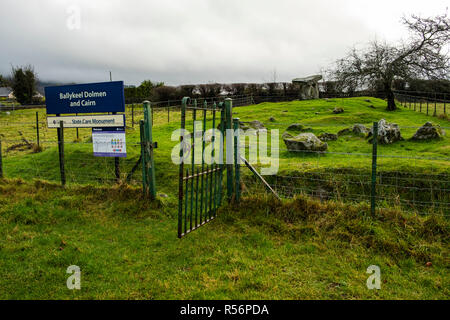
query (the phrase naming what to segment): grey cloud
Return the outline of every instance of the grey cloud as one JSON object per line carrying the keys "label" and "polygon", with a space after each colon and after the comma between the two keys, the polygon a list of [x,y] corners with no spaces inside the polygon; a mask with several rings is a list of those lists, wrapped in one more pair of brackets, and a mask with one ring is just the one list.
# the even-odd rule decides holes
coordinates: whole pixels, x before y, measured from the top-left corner
{"label": "grey cloud", "polygon": [[[367,11],[364,17],[347,8],[354,6],[364,6],[363,1],[349,0],[340,1],[322,0],[313,2],[286,0],[270,1],[236,0],[123,1],[115,0],[77,1],[43,0],[37,1],[13,0],[2,0],[0,9],[0,74],[10,73],[10,65],[33,64],[41,79],[84,82],[108,80],[108,70],[113,70],[113,78],[136,84],[145,79],[159,80],[170,84],[210,82],[261,82],[270,80],[272,71],[276,69],[279,81],[288,81],[294,77],[315,73],[346,52],[353,44],[366,42],[385,30],[382,25],[393,25],[392,17],[384,21],[381,12]],[[78,5],[81,10],[81,30],[70,30],[66,27],[67,9],[71,5]],[[379,18],[382,26],[375,28],[365,21],[370,18],[373,22],[374,16]],[[410,7],[416,6],[420,13],[422,6],[410,1],[394,1]]]}

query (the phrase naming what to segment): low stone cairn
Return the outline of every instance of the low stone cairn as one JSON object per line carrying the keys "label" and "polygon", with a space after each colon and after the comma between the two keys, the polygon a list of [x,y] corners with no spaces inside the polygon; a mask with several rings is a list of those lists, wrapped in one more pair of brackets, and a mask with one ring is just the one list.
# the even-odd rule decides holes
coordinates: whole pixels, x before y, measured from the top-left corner
{"label": "low stone cairn", "polygon": [[421,126],[410,140],[419,141],[432,140],[436,139],[440,139],[445,135],[445,131],[438,125],[434,125],[430,122],[426,122],[422,127]]}
{"label": "low stone cairn", "polygon": [[365,137],[367,136],[370,130],[370,129],[361,124],[356,124],[352,126],[339,131],[337,134],[338,136],[349,135],[353,135]]}
{"label": "low stone cairn", "polygon": [[320,140],[325,142],[330,141],[336,141],[338,139],[338,135],[337,134],[327,133],[320,133],[318,137]]}
{"label": "low stone cairn", "polygon": [[288,150],[293,152],[300,151],[326,151],[328,147],[327,143],[322,141],[313,134],[309,132],[305,133],[301,133],[295,136],[287,132],[285,132],[282,137],[286,146]]}

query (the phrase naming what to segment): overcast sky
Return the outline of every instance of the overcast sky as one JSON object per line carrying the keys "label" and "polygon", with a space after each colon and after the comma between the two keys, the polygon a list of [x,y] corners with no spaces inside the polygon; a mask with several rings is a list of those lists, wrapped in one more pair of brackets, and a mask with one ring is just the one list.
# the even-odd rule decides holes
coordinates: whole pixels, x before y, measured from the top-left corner
{"label": "overcast sky", "polygon": [[145,0],[35,0],[0,0],[0,73],[5,75],[10,73],[11,66],[32,64],[40,79],[73,82],[92,82],[109,80],[109,69],[113,75],[113,80],[124,80],[126,84],[138,84],[145,79],[164,82],[171,85],[216,82],[257,82],[274,81],[289,81],[293,78],[318,73],[356,44],[363,44],[376,38],[394,41],[407,35],[400,22],[401,16],[416,13],[426,16],[445,12],[449,1],[433,0],[316,0],[312,1],[300,0]]}

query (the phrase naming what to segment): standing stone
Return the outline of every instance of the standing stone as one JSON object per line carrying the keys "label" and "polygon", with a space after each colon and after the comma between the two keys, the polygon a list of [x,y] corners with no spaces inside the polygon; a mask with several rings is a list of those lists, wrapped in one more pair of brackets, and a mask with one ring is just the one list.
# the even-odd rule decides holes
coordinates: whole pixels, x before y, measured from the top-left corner
{"label": "standing stone", "polygon": [[[397,141],[401,141],[404,140],[401,136],[400,130],[397,124],[393,123],[388,123],[385,119],[381,119],[378,123],[378,142],[381,144],[391,144]],[[370,144],[372,142],[373,130],[373,128],[371,128],[368,136]]]}

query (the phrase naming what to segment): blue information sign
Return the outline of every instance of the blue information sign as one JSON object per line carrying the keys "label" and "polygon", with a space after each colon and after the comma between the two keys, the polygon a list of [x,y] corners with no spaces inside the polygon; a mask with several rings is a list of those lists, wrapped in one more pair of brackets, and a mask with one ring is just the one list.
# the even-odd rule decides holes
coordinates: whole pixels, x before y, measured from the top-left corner
{"label": "blue information sign", "polygon": [[100,113],[111,112],[125,112],[124,86],[123,81],[112,81],[108,82],[83,84],[46,87],[45,92],[46,105],[48,114]]}

